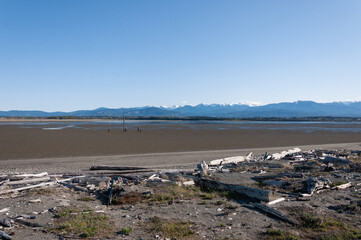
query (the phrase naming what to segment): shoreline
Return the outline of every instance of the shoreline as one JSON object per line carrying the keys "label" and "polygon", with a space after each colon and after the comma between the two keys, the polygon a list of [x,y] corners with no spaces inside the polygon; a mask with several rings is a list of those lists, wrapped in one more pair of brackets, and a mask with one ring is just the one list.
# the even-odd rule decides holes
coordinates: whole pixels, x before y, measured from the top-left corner
{"label": "shoreline", "polygon": [[298,147],[304,151],[314,149],[324,149],[328,150],[341,149],[361,150],[361,142],[354,143],[321,144],[313,145],[287,146],[283,147],[254,148],[244,149],[219,150],[199,151],[173,152],[134,154],[113,155],[105,156],[89,156],[46,158],[23,159],[11,160],[0,160],[2,166],[0,173],[19,172],[30,173],[46,171],[50,173],[76,172],[89,170],[89,167],[93,165],[114,165],[168,169],[177,168],[184,169],[195,168],[199,162],[240,155],[245,155],[250,152],[256,155],[264,154],[265,152],[272,153],[280,152],[291,148]]}

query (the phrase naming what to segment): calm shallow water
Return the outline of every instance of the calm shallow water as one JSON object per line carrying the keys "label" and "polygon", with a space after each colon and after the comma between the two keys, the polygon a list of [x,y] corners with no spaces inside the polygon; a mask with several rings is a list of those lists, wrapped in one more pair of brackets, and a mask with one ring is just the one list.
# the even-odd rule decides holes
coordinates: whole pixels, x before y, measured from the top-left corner
{"label": "calm shallow water", "polygon": [[[265,129],[270,130],[287,130],[309,132],[321,131],[332,132],[361,132],[361,122],[307,122],[267,121],[188,121],[171,121],[149,120],[128,120],[126,123],[128,129],[144,128],[159,129],[171,128],[176,130],[189,129],[197,130],[218,129],[219,131],[232,129],[259,130]],[[92,130],[98,130],[107,129],[109,125],[113,129],[121,129],[123,126],[123,121],[98,121],[90,122],[86,121],[72,122],[65,122],[1,122],[0,125],[18,126],[21,128],[40,128],[44,130],[61,130],[67,128],[78,128]]]}

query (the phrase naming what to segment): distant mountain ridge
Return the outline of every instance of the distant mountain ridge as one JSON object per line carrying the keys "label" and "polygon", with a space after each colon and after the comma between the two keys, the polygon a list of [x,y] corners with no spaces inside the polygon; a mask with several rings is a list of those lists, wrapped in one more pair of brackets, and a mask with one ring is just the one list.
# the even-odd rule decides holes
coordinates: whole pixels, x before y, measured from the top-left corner
{"label": "distant mountain ridge", "polygon": [[218,117],[231,118],[264,117],[361,117],[361,102],[342,102],[320,103],[309,101],[297,101],[295,102],[286,102],[269,104],[261,106],[251,106],[244,104],[201,104],[194,106],[189,105],[173,107],[156,107],[150,106],[130,108],[120,108],[116,109],[106,108],[99,108],[92,110],[81,110],[70,112],[55,112],[33,111],[21,111],[17,110],[7,111],[0,111],[0,117],[56,117],[63,116],[86,117],[120,117],[124,115],[131,117]]}

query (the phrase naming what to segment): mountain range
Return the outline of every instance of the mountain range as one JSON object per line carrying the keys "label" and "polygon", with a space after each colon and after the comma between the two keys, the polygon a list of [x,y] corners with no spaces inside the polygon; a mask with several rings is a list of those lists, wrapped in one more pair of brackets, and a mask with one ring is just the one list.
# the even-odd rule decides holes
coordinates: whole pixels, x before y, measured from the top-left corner
{"label": "mountain range", "polygon": [[130,108],[119,108],[115,109],[107,108],[100,108],[92,110],[81,110],[70,112],[55,112],[33,111],[22,111],[18,110],[4,111],[0,111],[0,117],[57,117],[61,116],[86,117],[120,117],[124,115],[128,117],[210,117],[233,118],[275,117],[287,118],[292,117],[361,117],[361,102],[342,102],[320,103],[309,101],[297,101],[295,102],[288,102],[276,103],[259,106],[252,106],[244,104],[201,104],[194,106],[189,105],[174,107],[156,107],[150,106]]}

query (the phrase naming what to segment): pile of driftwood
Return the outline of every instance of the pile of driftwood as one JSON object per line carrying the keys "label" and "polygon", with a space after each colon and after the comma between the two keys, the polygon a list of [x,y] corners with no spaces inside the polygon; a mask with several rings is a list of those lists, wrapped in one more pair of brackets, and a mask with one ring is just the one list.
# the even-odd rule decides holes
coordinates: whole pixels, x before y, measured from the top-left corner
{"label": "pile of driftwood", "polygon": [[[104,204],[111,205],[115,186],[120,184],[124,186],[129,185],[148,183],[167,184],[172,183],[182,186],[196,185],[204,189],[229,192],[237,198],[248,199],[246,207],[253,208],[291,224],[298,224],[270,206],[288,199],[303,201],[319,192],[327,190],[339,190],[356,186],[350,181],[339,181],[337,185],[331,179],[320,176],[320,172],[331,174],[336,178],[342,178],[343,174],[353,172],[361,172],[361,151],[353,151],[349,150],[337,151],[318,150],[302,151],[298,147],[284,152],[270,154],[266,153],[258,156],[250,153],[245,156],[236,156],[199,163],[196,169],[153,169],[141,167],[111,166],[93,166],[87,171],[77,173],[49,174],[45,172],[36,174],[16,174],[0,175],[0,198],[14,197],[23,192],[30,189],[60,186],[88,193],[102,192],[107,198]],[[235,174],[241,176],[246,173],[250,173],[252,179],[256,184],[247,186],[227,183],[220,178],[216,180],[211,176],[217,174]],[[7,239],[4,232],[0,232],[0,237]],[[299,191],[294,191],[296,185]]]}
{"label": "pile of driftwood", "polygon": [[[237,156],[214,160],[207,163],[202,161],[198,166],[200,175],[204,177],[212,175],[214,173],[222,173],[239,172],[240,174],[248,172],[256,173],[253,179],[260,185],[265,186],[269,186],[284,190],[292,184],[297,183],[302,187],[302,191],[299,192],[299,196],[310,196],[315,193],[329,189],[338,190],[353,187],[351,182],[338,181],[337,184],[331,182],[331,180],[320,176],[320,173],[330,173],[339,178],[343,175],[352,172],[361,172],[361,151],[344,150],[340,151],[318,150],[302,151],[298,148],[294,148],[283,152],[271,154],[266,153],[257,157],[250,153],[245,156]],[[264,198],[256,197],[258,199],[264,201]],[[267,199],[271,200],[272,196]]]}

